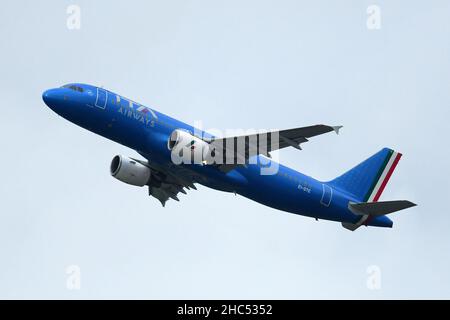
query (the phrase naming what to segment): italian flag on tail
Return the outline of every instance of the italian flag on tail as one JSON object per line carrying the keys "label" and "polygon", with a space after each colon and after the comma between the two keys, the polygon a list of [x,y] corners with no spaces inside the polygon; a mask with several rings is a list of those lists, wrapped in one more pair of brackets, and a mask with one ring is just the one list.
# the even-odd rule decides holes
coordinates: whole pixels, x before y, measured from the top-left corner
{"label": "italian flag on tail", "polygon": [[[367,193],[365,198],[365,202],[377,202],[379,199],[402,155],[402,154],[390,149],[386,156],[372,184]],[[367,225],[372,218],[372,216],[365,214],[361,218],[354,226],[350,227],[350,230],[354,230],[362,225]]]}
{"label": "italian flag on tail", "polygon": [[389,150],[383,163],[379,170],[377,175],[373,182],[372,186],[369,189],[364,199],[364,202],[377,202],[379,199],[390,178],[398,163],[402,155],[402,154],[393,150]]}

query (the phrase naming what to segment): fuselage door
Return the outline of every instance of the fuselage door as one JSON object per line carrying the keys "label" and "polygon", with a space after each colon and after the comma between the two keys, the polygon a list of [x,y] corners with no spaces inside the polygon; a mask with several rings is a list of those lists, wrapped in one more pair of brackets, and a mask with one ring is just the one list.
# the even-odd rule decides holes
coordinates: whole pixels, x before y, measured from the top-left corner
{"label": "fuselage door", "polygon": [[329,186],[325,184],[322,184],[323,190],[322,198],[321,199],[320,203],[325,206],[328,207],[329,207],[330,204],[332,199],[332,188]]}
{"label": "fuselage door", "polygon": [[95,106],[102,109],[105,109],[107,100],[107,91],[101,88],[97,88],[97,95],[96,99]]}

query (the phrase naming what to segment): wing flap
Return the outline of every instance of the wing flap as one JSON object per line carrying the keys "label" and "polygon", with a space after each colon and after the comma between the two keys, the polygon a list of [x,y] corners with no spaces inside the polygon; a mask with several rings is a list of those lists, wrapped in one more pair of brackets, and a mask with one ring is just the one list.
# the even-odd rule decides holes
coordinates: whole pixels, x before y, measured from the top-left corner
{"label": "wing flap", "polygon": [[144,161],[136,159],[133,159],[147,166],[152,170],[152,174],[148,189],[149,194],[158,200],[159,200],[163,207],[170,198],[176,201],[180,201],[178,197],[179,193],[187,194],[185,188],[188,190],[192,189],[196,190],[197,188],[194,184],[196,181],[191,172],[181,166],[173,166],[167,167],[151,161],[149,156],[143,153],[140,154],[149,161]]}

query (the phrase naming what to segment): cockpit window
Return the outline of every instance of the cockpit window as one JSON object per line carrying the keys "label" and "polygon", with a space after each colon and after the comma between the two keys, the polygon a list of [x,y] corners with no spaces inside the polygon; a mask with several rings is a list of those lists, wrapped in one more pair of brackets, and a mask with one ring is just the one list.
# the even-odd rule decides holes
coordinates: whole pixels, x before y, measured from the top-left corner
{"label": "cockpit window", "polygon": [[84,89],[81,87],[74,85],[64,85],[63,88],[67,88],[72,90],[80,92],[84,92]]}

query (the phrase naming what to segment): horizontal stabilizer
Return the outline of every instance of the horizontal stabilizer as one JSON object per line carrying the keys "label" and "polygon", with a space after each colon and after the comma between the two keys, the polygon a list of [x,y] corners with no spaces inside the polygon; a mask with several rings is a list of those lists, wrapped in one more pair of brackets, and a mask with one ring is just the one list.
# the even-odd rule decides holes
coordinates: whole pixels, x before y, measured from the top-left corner
{"label": "horizontal stabilizer", "polygon": [[386,215],[398,211],[415,206],[417,205],[407,200],[399,200],[395,201],[370,202],[355,203],[350,202],[348,206],[350,210],[354,213],[359,215],[378,216]]}

